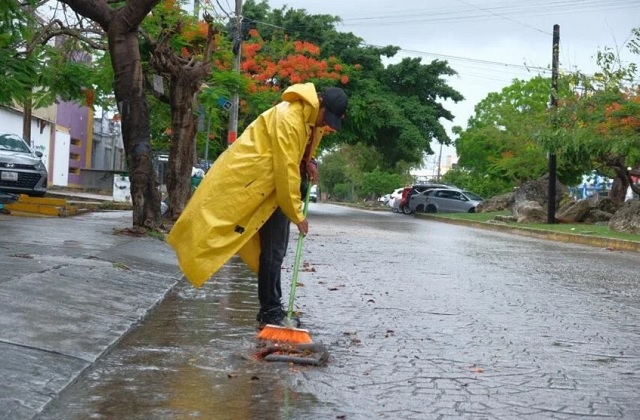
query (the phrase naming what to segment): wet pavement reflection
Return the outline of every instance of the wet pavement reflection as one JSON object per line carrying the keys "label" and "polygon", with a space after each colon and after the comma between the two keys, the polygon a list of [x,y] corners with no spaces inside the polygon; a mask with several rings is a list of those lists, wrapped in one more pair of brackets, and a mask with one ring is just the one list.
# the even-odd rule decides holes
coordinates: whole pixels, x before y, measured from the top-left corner
{"label": "wet pavement reflection", "polygon": [[292,418],[297,408],[316,403],[313,396],[293,390],[292,368],[282,364],[269,364],[252,358],[256,349],[255,335],[256,289],[255,276],[237,259],[226,266],[216,279],[198,290],[182,282],[167,297],[147,321],[129,335],[93,369],[67,391],[42,414],[41,418],[175,418],[196,417],[214,419]]}
{"label": "wet pavement reflection", "polygon": [[[81,419],[92,418],[163,419],[201,418],[208,419],[441,419],[453,417],[478,418],[640,418],[640,334],[638,306],[640,302],[636,274],[640,256],[550,242],[417,219],[400,214],[359,211],[318,203],[310,208],[310,235],[306,238],[296,305],[314,340],[328,346],[331,358],[325,367],[310,367],[258,361],[252,357],[256,349],[257,286],[255,276],[237,259],[232,260],[214,279],[198,290],[181,281],[155,312],[43,412],[41,419]],[[293,235],[283,274],[283,289],[288,289],[295,239]]]}

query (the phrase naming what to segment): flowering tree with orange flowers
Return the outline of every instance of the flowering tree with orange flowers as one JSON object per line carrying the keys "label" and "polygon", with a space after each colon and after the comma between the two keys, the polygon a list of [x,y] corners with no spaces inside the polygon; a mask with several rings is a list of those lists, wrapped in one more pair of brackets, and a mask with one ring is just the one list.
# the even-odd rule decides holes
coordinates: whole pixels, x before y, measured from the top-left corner
{"label": "flowering tree with orange flowers", "polygon": [[[636,82],[637,68],[633,63],[625,65],[611,49],[605,49],[596,56],[601,71],[592,76],[576,75],[576,95],[561,103],[556,118],[557,145],[565,150],[567,156],[571,156],[575,159],[590,159],[595,169],[614,179],[610,198],[616,202],[623,202],[629,185],[635,193],[640,194],[640,189],[631,182],[631,170],[640,168],[640,85]],[[635,29],[634,33],[635,37],[629,45],[632,52],[640,53],[640,48],[633,49],[635,45],[640,45],[640,29]]]}
{"label": "flowering tree with orange flowers", "polygon": [[253,29],[247,33],[241,49],[240,79],[233,69],[234,56],[229,40],[224,37],[217,40],[218,47],[212,53],[213,70],[207,83],[210,87],[204,90],[200,97],[205,105],[208,115],[212,115],[211,136],[221,140],[216,142],[210,156],[213,160],[226,146],[227,130],[226,119],[221,117],[221,103],[230,98],[234,89],[240,92],[240,101],[238,128],[239,133],[261,113],[281,101],[282,92],[292,84],[308,82],[313,82],[318,90],[327,86],[349,87],[349,74],[362,68],[358,65],[352,66],[345,65],[339,59],[332,57],[322,60],[320,48],[310,42],[292,41],[284,37],[275,36],[269,40],[262,38],[257,30]]}
{"label": "flowering tree with orange flowers", "polygon": [[313,82],[318,90],[327,86],[335,86],[346,87],[349,83],[349,74],[357,69],[342,63],[335,56],[322,60],[320,48],[312,43],[303,41],[292,41],[287,38],[264,40],[256,29],[251,29],[248,35],[248,39],[242,46],[242,60],[240,69],[242,74],[246,77],[246,93],[241,103],[241,120],[239,125],[245,126],[262,112],[280,101],[281,94],[288,86],[299,83]]}
{"label": "flowering tree with orange flowers", "polygon": [[617,91],[609,90],[592,93],[591,95],[578,97],[574,103],[566,104],[563,111],[564,115],[565,134],[562,138],[564,143],[563,147],[574,156],[588,156],[596,169],[614,179],[610,198],[617,202],[623,202],[629,185],[636,193],[640,194],[640,188],[632,184],[630,169],[640,167],[640,88],[636,86]]}

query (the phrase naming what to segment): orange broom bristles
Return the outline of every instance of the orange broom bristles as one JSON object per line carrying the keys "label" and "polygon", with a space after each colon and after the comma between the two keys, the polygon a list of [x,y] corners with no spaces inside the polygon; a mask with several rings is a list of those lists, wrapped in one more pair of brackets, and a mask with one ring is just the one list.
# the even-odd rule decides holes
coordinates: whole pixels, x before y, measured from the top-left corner
{"label": "orange broom bristles", "polygon": [[307,344],[312,343],[311,337],[308,330],[290,327],[286,327],[268,324],[259,332],[258,337],[259,339],[279,342],[301,344]]}

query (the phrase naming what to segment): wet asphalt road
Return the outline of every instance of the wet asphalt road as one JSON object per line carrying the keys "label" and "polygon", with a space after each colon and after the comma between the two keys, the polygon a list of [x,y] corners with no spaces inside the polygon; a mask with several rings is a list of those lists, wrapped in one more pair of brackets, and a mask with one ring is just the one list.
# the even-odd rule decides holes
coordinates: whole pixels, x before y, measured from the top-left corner
{"label": "wet asphalt road", "polygon": [[[310,212],[311,231],[305,242],[297,305],[314,340],[327,346],[331,355],[326,367],[308,367],[255,361],[256,277],[235,259],[201,289],[193,289],[184,280],[140,327],[132,332],[37,418],[47,419],[84,419],[89,418],[164,419],[204,418],[209,419],[443,419],[460,417],[472,419],[515,419],[640,418],[639,254],[538,240],[414,218],[393,213],[352,210],[326,204],[314,204]],[[293,234],[282,288],[288,288],[295,245]]]}

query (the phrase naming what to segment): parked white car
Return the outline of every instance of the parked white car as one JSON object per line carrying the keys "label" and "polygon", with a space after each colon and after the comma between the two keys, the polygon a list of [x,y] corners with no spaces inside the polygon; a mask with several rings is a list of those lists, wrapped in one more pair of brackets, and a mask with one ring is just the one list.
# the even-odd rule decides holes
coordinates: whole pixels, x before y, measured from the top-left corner
{"label": "parked white car", "polygon": [[400,200],[402,196],[402,192],[404,188],[405,187],[401,187],[401,188],[396,189],[391,193],[389,194],[389,198],[387,202],[384,204],[387,204],[390,208],[394,208],[394,203],[395,205],[396,200]]}
{"label": "parked white car", "polygon": [[317,191],[317,185],[312,185],[309,194],[309,198],[310,202],[316,203],[318,198]]}

